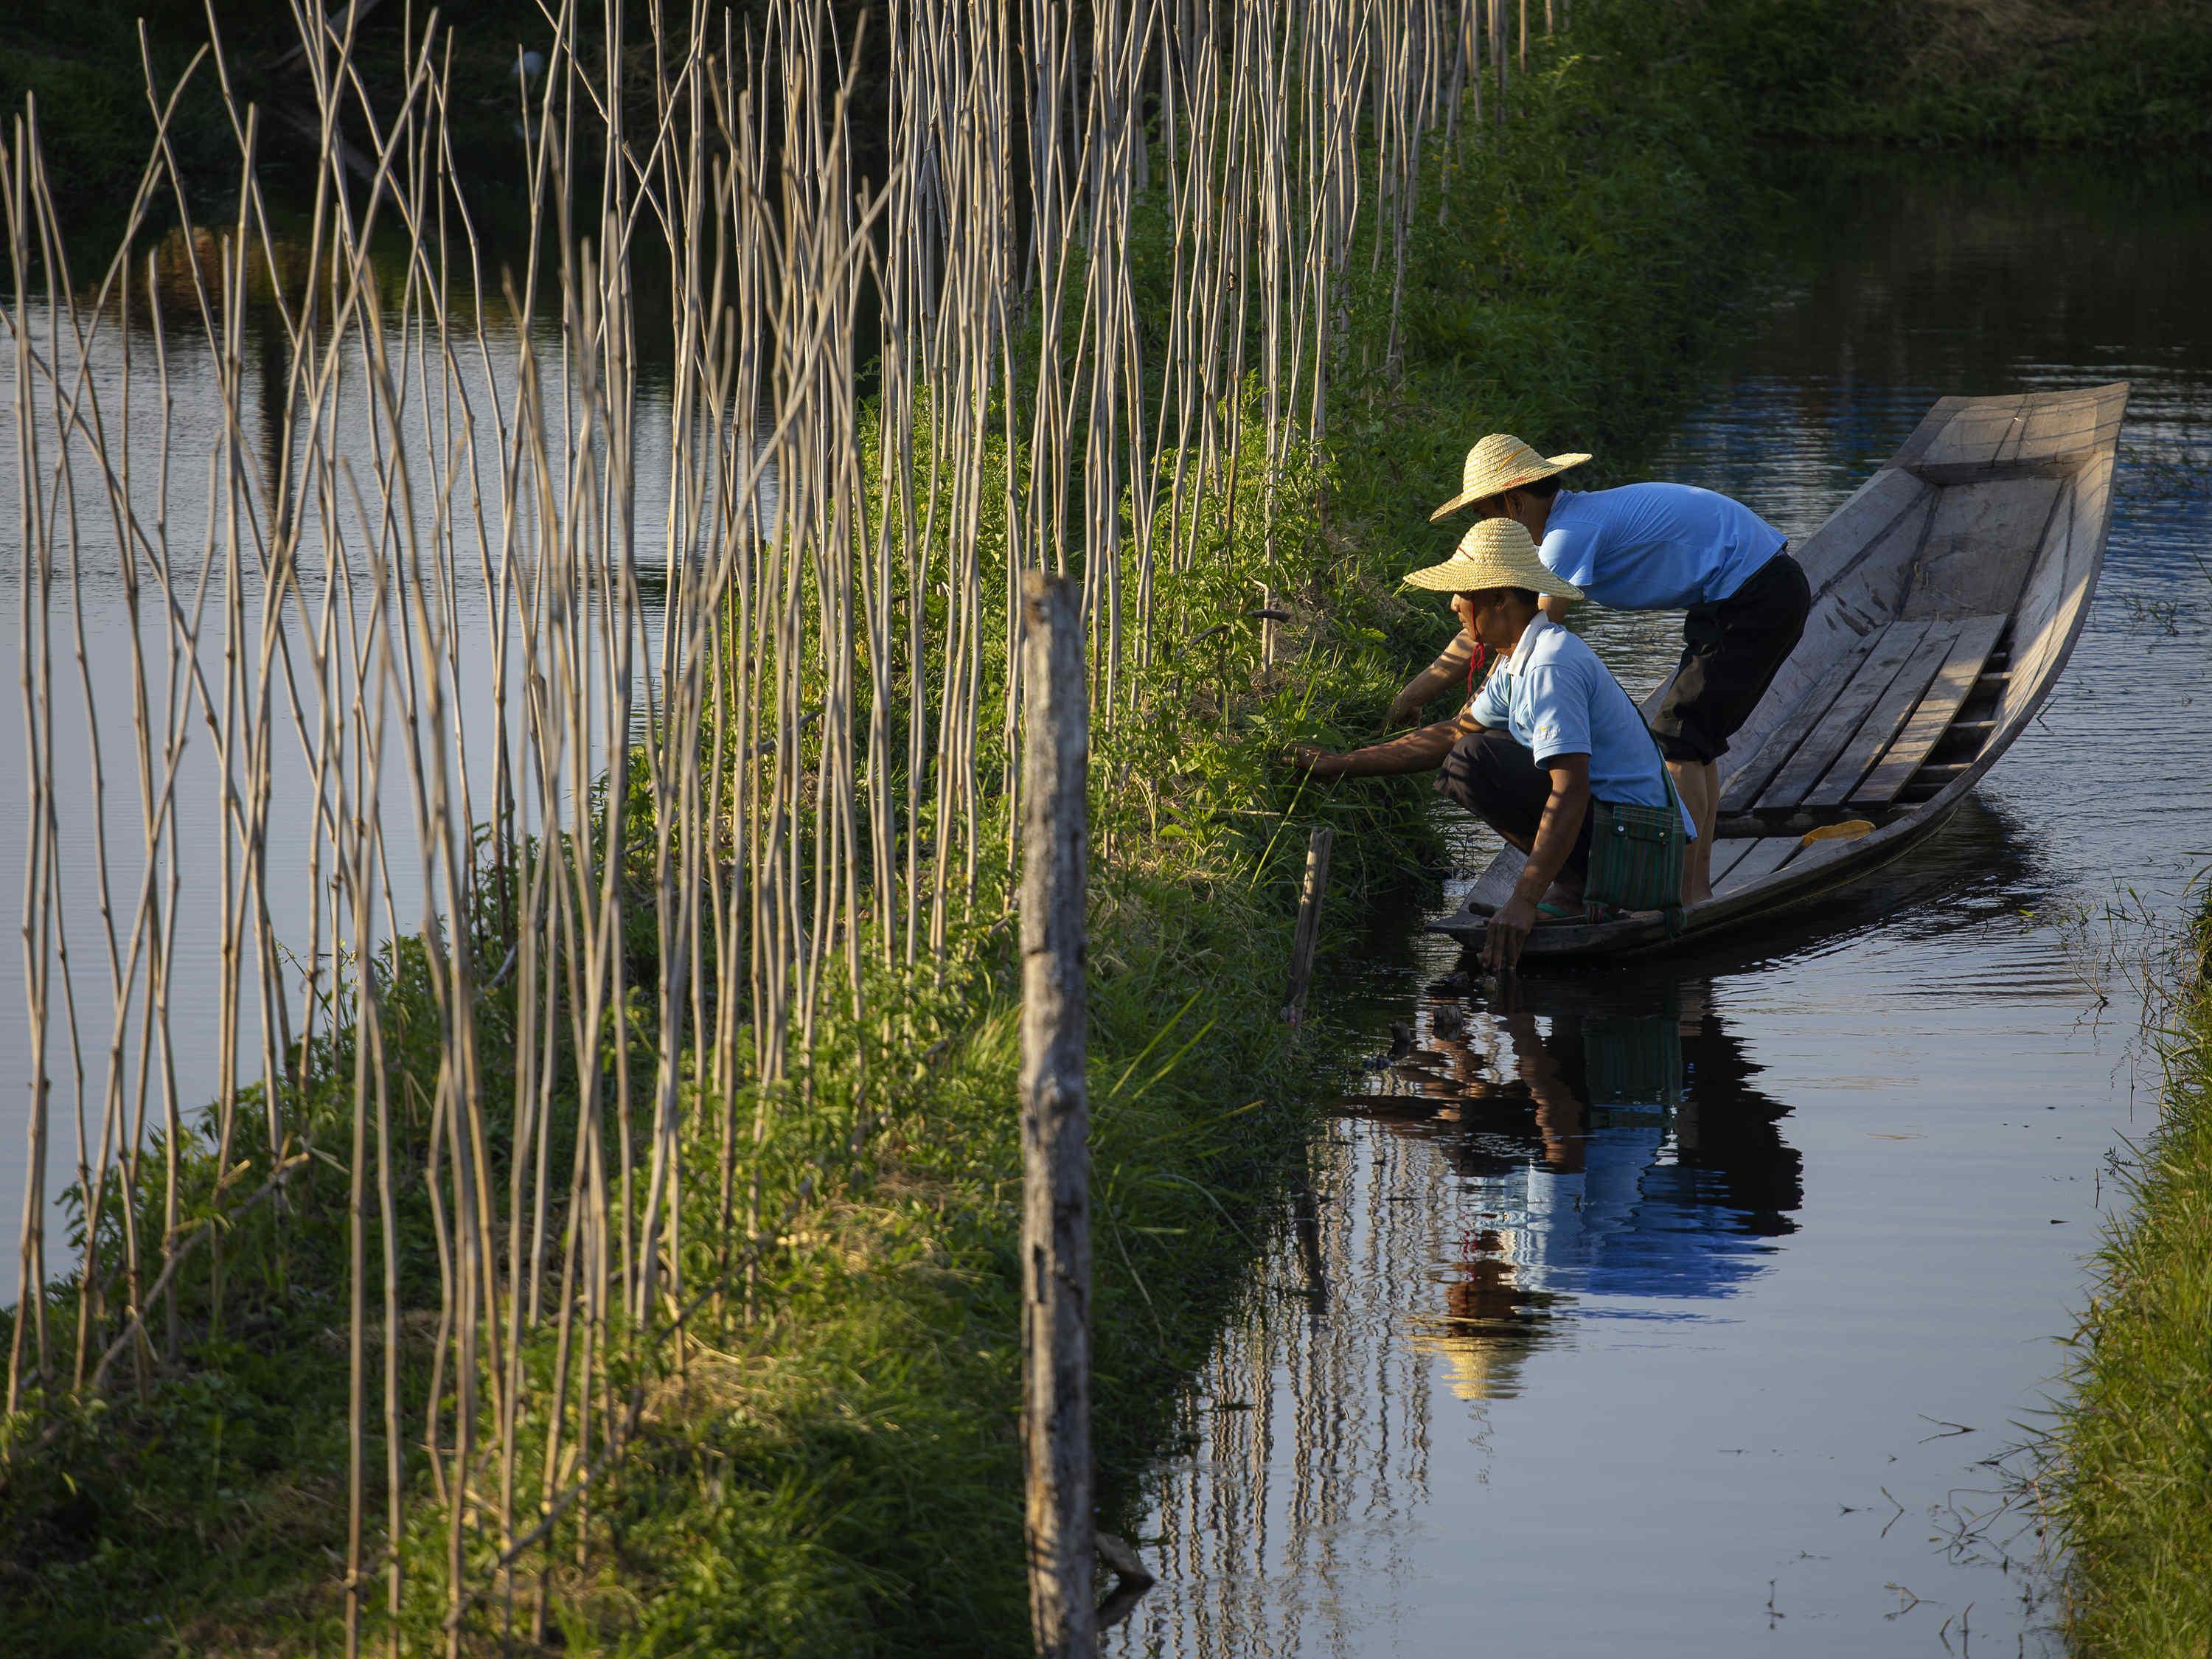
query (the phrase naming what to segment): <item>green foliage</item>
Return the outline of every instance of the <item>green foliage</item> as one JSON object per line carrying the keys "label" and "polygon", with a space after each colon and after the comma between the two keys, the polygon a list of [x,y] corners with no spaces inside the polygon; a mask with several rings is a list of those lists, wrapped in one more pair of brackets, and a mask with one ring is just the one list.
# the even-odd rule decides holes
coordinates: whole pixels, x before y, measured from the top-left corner
{"label": "green foliage", "polygon": [[1742,116],[1759,133],[1809,140],[1956,146],[2201,149],[2212,137],[2212,6],[2204,0],[1958,0],[1940,6],[1925,0],[1704,0],[1693,8],[1688,45],[1700,70],[1729,83]]}
{"label": "green foliage", "polygon": [[[0,24],[0,106],[12,123],[33,94],[46,167],[62,201],[94,215],[121,216],[140,180],[157,129],[145,88],[137,17],[147,15],[147,49],[162,86],[173,86],[204,34],[204,14],[180,4],[70,3],[67,0],[11,0],[7,20]],[[231,150],[230,133],[216,100],[204,86],[181,105],[171,138],[182,162],[194,169],[219,167]]]}
{"label": "green foliage", "polygon": [[2066,1626],[2075,1652],[2100,1659],[2174,1659],[2205,1653],[2212,1636],[2212,911],[2199,921],[2195,983],[2171,1032],[2161,1123],[2143,1152],[2127,1214],[2100,1249],[2100,1285],[2077,1337],[2072,1391],[2056,1442],[2047,1498],[2068,1549]]}

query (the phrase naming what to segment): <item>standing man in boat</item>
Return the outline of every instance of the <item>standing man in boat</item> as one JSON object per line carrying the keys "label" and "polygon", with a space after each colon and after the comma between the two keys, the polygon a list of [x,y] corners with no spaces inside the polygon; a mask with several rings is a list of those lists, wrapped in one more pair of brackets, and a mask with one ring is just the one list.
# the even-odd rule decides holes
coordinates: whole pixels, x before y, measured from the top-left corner
{"label": "standing man in boat", "polygon": [[[1692,905],[1711,897],[1711,851],[1719,798],[1717,759],[1756,708],[1801,636],[1812,603],[1809,584],[1779,532],[1730,497],[1691,485],[1649,482],[1585,493],[1562,489],[1557,476],[1591,458],[1579,453],[1545,458],[1516,437],[1492,433],[1468,453],[1461,492],[1431,515],[1433,522],[1471,505],[1482,520],[1515,521],[1528,531],[1548,573],[1540,605],[1548,618],[1562,622],[1576,587],[1594,603],[1620,610],[1685,610],[1685,649],[1663,703],[1650,723],[1682,799],[1697,819],[1698,838],[1689,851],[1683,898]],[[1464,631],[1434,664],[1406,687],[1392,707],[1393,720],[1410,719],[1436,695],[1464,678],[1475,643]]]}
{"label": "standing man in boat", "polygon": [[[1633,702],[1584,641],[1539,610],[1539,587],[1566,599],[1583,596],[1542,566],[1527,529],[1508,517],[1474,525],[1449,560],[1407,576],[1407,585],[1448,594],[1467,635],[1498,656],[1498,665],[1463,714],[1343,755],[1302,746],[1293,762],[1320,778],[1440,770],[1437,788],[1528,855],[1511,896],[1490,919],[1484,945],[1486,966],[1513,968],[1528,933],[1542,921],[1581,921],[1592,837],[1592,801],[1668,809],[1672,797],[1658,752]],[[1680,807],[1686,834],[1695,834],[1691,813]]]}

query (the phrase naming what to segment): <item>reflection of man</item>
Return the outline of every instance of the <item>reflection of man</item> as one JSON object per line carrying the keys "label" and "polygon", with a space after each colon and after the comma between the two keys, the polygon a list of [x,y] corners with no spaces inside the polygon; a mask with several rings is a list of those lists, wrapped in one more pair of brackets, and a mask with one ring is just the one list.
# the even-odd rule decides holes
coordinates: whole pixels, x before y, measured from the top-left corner
{"label": "reflection of man", "polygon": [[[1516,438],[1492,433],[1468,452],[1461,493],[1431,516],[1439,520],[1468,505],[1486,519],[1507,519],[1526,527],[1553,580],[1541,585],[1546,614],[1562,621],[1572,597],[1619,610],[1684,610],[1685,650],[1662,705],[1651,723],[1681,796],[1697,818],[1698,839],[1689,850],[1685,900],[1694,904],[1710,897],[1710,850],[1719,799],[1717,759],[1756,707],[1802,635],[1811,602],[1810,586],[1780,532],[1732,498],[1692,486],[1654,481],[1587,493],[1561,489],[1558,475],[1591,459],[1581,453],[1546,458]],[[1464,632],[1440,659],[1401,692],[1392,714],[1406,720],[1465,672],[1475,641]]]}
{"label": "reflection of man", "polygon": [[[1622,1007],[1619,997],[1565,986],[1543,986],[1540,1003],[1516,999],[1496,1013],[1463,1020],[1455,1001],[1431,1007],[1432,1036],[1398,1067],[1433,1102],[1440,1083],[1458,1085],[1458,1109],[1431,1130],[1468,1184],[1467,1206],[1483,1218],[1458,1269],[1464,1294],[1447,1294],[1447,1316],[1464,1340],[1575,1293],[1673,1298],[1726,1296],[1759,1270],[1763,1239],[1791,1231],[1787,1214],[1800,1202],[1799,1161],[1773,1127],[1787,1109],[1747,1084],[1754,1069],[1698,986],[1670,987],[1660,999]],[[1495,1059],[1483,1051],[1486,1029],[1498,1040]]]}
{"label": "reflection of man", "polygon": [[1536,585],[1578,598],[1577,591],[1550,577],[1525,528],[1502,519],[1485,520],[1471,529],[1451,559],[1407,576],[1408,585],[1449,593],[1466,633],[1500,653],[1500,663],[1465,714],[1342,756],[1303,748],[1295,758],[1317,776],[1358,776],[1443,769],[1438,787],[1528,855],[1512,895],[1491,918],[1484,939],[1486,966],[1513,968],[1529,931],[1545,921],[1580,921],[1591,842],[1593,801],[1665,808],[1673,799],[1651,736],[1632,702],[1583,641],[1538,611]]}

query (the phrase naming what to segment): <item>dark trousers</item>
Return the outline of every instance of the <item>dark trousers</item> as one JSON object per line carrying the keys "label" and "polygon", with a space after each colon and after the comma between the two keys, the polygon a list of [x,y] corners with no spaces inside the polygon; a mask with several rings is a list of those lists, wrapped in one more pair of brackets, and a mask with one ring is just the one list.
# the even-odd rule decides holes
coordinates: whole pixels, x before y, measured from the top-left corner
{"label": "dark trousers", "polygon": [[[1440,769],[1437,789],[1509,839],[1533,845],[1552,787],[1549,773],[1536,763],[1530,750],[1501,731],[1488,731],[1460,738]],[[1586,872],[1590,852],[1593,814],[1586,809],[1565,868],[1579,877]]]}
{"label": "dark trousers", "polygon": [[1685,649],[1662,707],[1649,724],[1666,758],[1699,764],[1714,761],[1728,749],[1729,740],[1753,714],[1801,638],[1813,599],[1807,575],[1793,558],[1782,551],[1753,573],[1733,595],[1714,605],[1691,606],[1684,617]]}

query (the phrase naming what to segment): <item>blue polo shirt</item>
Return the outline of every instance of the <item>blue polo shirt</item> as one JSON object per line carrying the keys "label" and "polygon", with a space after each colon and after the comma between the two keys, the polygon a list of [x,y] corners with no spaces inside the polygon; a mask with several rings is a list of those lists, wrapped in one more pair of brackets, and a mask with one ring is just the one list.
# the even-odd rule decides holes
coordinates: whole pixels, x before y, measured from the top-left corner
{"label": "blue polo shirt", "polygon": [[[1512,653],[1492,669],[1467,710],[1470,718],[1486,728],[1505,730],[1530,751],[1540,766],[1558,755],[1588,754],[1592,796],[1618,805],[1665,806],[1671,794],[1656,744],[1639,712],[1623,689],[1581,638],[1540,613],[1534,617]],[[1694,839],[1695,823],[1685,809],[1682,813],[1686,833]]]}
{"label": "blue polo shirt", "polygon": [[1669,483],[1642,483],[1596,492],[1560,491],[1553,501],[1538,554],[1545,566],[1600,605],[1619,610],[1670,610],[1724,600],[1786,544],[1783,534],[1734,499],[1701,488]]}

